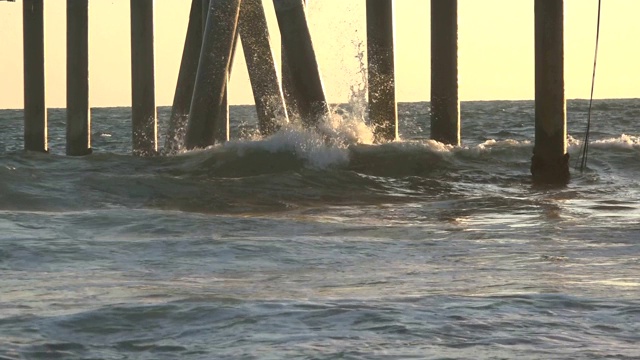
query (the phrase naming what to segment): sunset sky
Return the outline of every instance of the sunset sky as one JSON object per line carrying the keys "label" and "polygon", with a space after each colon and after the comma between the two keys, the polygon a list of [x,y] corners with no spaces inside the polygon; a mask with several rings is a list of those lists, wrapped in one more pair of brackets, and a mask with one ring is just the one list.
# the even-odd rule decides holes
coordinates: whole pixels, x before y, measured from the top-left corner
{"label": "sunset sky", "polygon": [[[534,47],[533,0],[459,0],[459,76],[461,100],[534,99]],[[332,102],[346,102],[349,96],[350,86],[361,83],[357,58],[358,44],[365,45],[365,0],[311,0],[308,12],[311,31],[328,99]],[[90,80],[91,106],[129,106],[131,101],[130,81],[129,0],[91,0],[90,5]],[[595,96],[599,98],[640,98],[640,25],[637,21],[640,5],[638,0],[604,0],[603,7],[600,50]],[[399,101],[429,100],[430,59],[429,0],[396,0],[396,64],[397,96]],[[597,0],[565,0],[565,73],[567,98],[589,98],[596,26]],[[162,0],[155,2],[156,102],[159,106],[171,104],[175,87],[187,23],[190,0]],[[22,0],[0,3],[0,108],[23,108],[22,51]],[[66,64],[65,5],[64,0],[48,0],[46,4],[46,35],[47,107],[65,107]],[[242,53],[238,52],[230,86],[230,100],[232,104],[253,104],[248,77]],[[272,2],[265,0],[273,47],[279,59],[279,38]]]}

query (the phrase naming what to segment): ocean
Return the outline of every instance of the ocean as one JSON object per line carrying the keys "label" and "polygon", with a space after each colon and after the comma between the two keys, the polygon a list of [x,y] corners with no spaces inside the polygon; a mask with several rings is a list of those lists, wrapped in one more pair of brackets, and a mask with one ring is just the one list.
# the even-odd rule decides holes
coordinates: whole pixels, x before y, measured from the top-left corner
{"label": "ocean", "polygon": [[[289,123],[267,139],[256,135],[256,117],[252,106],[231,107],[232,141],[203,150],[146,158],[131,156],[130,108],[97,108],[92,110],[93,156],[64,157],[65,109],[49,109],[51,154],[22,152],[22,110],[0,110],[0,359],[602,359],[640,359],[640,99],[595,100],[588,166],[584,173],[574,169],[585,134],[588,100],[568,101],[569,150],[572,164],[572,181],[564,187],[533,186],[529,170],[533,145],[534,105],[532,101],[462,102],[462,147],[451,147],[429,140],[429,103],[399,103],[401,141],[376,145],[356,106],[340,105],[322,127],[324,136]],[[160,134],[164,134],[170,108],[159,108]]]}

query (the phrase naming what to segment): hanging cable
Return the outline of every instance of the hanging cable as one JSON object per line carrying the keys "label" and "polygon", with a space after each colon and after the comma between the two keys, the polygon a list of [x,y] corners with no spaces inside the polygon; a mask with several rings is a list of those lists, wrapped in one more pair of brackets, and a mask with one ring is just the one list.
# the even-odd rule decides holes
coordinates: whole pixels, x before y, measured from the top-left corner
{"label": "hanging cable", "polygon": [[591,120],[592,107],[596,73],[598,52],[600,31],[601,7],[601,0],[599,0],[598,3],[597,22],[596,41],[594,61],[592,79],[590,100],[589,105],[588,112],[587,125],[584,142],[582,148],[581,155],[578,160],[580,161],[580,171],[584,173],[587,163]]}

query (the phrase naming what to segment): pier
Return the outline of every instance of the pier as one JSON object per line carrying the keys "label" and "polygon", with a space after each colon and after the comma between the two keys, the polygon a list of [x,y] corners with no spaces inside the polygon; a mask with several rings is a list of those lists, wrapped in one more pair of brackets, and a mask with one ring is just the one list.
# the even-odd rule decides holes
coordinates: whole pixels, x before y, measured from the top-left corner
{"label": "pier", "polygon": [[[165,135],[167,153],[174,153],[182,145],[175,139],[184,138],[184,147],[188,149],[204,148],[227,140],[229,136],[227,88],[236,47],[241,39],[255,101],[260,133],[267,135],[277,132],[278,122],[299,121],[306,127],[315,128],[330,114],[321,73],[315,55],[314,43],[307,22],[308,15],[305,0],[273,0],[279,30],[279,34],[269,34],[262,0],[192,0],[169,127]],[[569,181],[569,165],[567,149],[566,106],[564,87],[564,0],[534,0],[535,28],[530,30],[535,34],[535,144],[530,167],[535,183],[565,183]],[[459,146],[462,142],[458,77],[458,0],[431,0],[431,91],[430,114],[431,138],[445,144]],[[368,74],[368,121],[378,143],[398,140],[398,118],[396,101],[394,0],[361,0],[365,6]],[[159,155],[154,75],[154,0],[131,0],[131,50],[132,98],[131,130],[134,155],[142,156]],[[88,62],[89,0],[67,0],[67,155],[80,156],[91,154],[91,122],[89,109],[90,75]],[[29,151],[47,152],[47,120],[45,99],[44,0],[23,0],[24,84],[24,148]],[[270,36],[280,36],[282,49],[281,64],[277,63],[269,44]],[[59,6],[49,1],[48,6]]]}

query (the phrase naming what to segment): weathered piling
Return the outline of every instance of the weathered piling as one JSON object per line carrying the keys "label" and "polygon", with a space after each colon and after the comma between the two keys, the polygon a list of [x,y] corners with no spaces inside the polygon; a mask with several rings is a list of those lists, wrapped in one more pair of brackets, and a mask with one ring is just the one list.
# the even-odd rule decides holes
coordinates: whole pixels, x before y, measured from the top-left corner
{"label": "weathered piling", "polygon": [[[228,91],[228,83],[230,79],[231,67],[233,63],[234,54],[236,46],[234,42],[233,48],[234,50],[231,57],[230,64],[229,73],[226,80],[222,103],[220,107],[220,113],[217,119],[217,123],[214,124],[215,118],[206,119],[211,123],[208,126],[213,129],[213,136],[211,139],[211,145],[216,142],[225,142],[229,140],[229,114]],[[203,15],[202,29],[204,34],[209,13],[209,8],[211,0],[202,0],[202,17]],[[218,1],[220,0],[213,0]]]}
{"label": "weathered piling", "polygon": [[[185,143],[187,149],[203,148],[212,144],[214,137],[216,124],[220,122],[219,116],[225,91],[229,65],[236,32],[241,0],[230,0],[224,1],[212,0],[208,9],[209,13],[201,52],[191,105]],[[207,119],[214,119],[208,122]]]}
{"label": "weathered piling", "polygon": [[202,28],[204,19],[206,20],[202,15],[203,11],[202,0],[192,0],[188,26],[187,31],[176,88],[173,101],[172,110],[167,132],[165,144],[165,151],[171,154],[177,152],[180,148],[185,135],[189,112],[192,99],[202,44],[203,34]]}
{"label": "weathered piling", "polygon": [[316,126],[321,119],[329,114],[329,109],[325,96],[322,82],[305,14],[305,6],[303,0],[273,0],[281,36],[283,47],[291,77],[291,81],[296,92],[296,98],[300,116],[305,126]]}
{"label": "weathered piling", "polygon": [[460,110],[458,92],[458,23],[457,0],[431,0],[431,138],[440,142],[453,145],[460,145]]}
{"label": "weathered piling", "polygon": [[206,30],[206,25],[209,13],[210,0],[201,0],[202,10],[201,8],[202,22],[202,34],[204,37],[204,34]]}
{"label": "weathered piling", "polygon": [[153,14],[153,0],[130,0],[131,16],[131,60],[132,68],[131,72],[132,84],[132,141],[134,154],[147,156],[157,153],[157,120],[155,102],[154,63],[154,37]]}
{"label": "weathered piling", "polygon": [[223,96],[218,119],[214,126],[214,142],[219,143],[223,143],[229,140],[230,136],[230,113],[228,95],[228,85],[231,78],[233,64],[235,57],[235,52],[237,48],[238,37],[238,28],[236,28],[233,40],[231,53],[227,70],[227,75],[223,92]]}
{"label": "weathered piling", "polygon": [[[216,122],[212,125],[214,129],[214,134],[213,141],[211,145],[214,143],[223,143],[229,140],[230,134],[230,117],[229,110],[228,93],[229,71],[227,77],[225,84],[225,87],[223,91],[223,96],[222,101],[220,107],[220,113],[217,118]],[[215,121],[212,118],[211,121]]]}
{"label": "weathered piling", "polygon": [[89,24],[88,20],[89,8],[88,0],[67,0],[67,113],[66,136],[66,154],[72,156],[81,156],[91,154],[91,137],[89,91]]}
{"label": "weathered piling", "polygon": [[[291,74],[287,60],[284,48],[284,44],[281,44],[281,80],[282,90],[285,101],[287,113],[289,118],[293,118],[300,115],[300,111],[298,107],[298,102],[297,98],[300,97],[294,86]],[[303,5],[307,6],[306,5],[306,0],[303,0]]]}
{"label": "weathered piling", "polygon": [[243,0],[241,5],[239,23],[239,31],[252,88],[258,119],[259,129],[262,135],[268,135],[276,131],[278,119],[287,121],[287,113],[282,91],[278,78],[273,55],[270,46],[269,35],[265,13],[262,0]]}
{"label": "weathered piling", "polygon": [[48,152],[47,133],[47,111],[45,101],[45,64],[44,41],[44,9],[43,0],[24,0],[23,4],[24,80],[24,150]]}
{"label": "weathered piling", "polygon": [[367,0],[366,4],[367,24],[367,43],[368,79],[369,118],[373,127],[376,141],[393,141],[398,137],[397,120],[397,107],[395,95],[394,34],[393,0]]}
{"label": "weathered piling", "polygon": [[293,118],[299,116],[300,112],[298,106],[298,102],[295,95],[297,93],[294,87],[288,63],[286,59],[285,51],[283,46],[281,46],[281,84],[286,106],[286,110],[289,118]]}
{"label": "weathered piling", "polygon": [[535,0],[535,141],[531,169],[535,183],[566,183],[569,179],[569,156],[567,152],[566,107],[564,88],[564,0]]}

